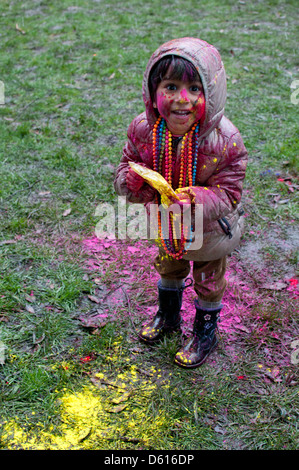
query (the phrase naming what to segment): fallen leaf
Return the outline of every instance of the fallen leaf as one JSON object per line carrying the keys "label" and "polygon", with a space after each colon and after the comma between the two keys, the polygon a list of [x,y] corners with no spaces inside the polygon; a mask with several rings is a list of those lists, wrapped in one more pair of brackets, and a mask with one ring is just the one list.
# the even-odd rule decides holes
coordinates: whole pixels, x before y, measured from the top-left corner
{"label": "fallen leaf", "polygon": [[278,282],[270,283],[266,283],[260,286],[261,289],[277,290],[281,290],[286,288],[287,286],[287,284],[283,282],[279,281]]}
{"label": "fallen leaf", "polygon": [[130,348],[130,352],[135,353],[142,353],[144,352],[143,348],[137,347],[133,347],[131,350]]}
{"label": "fallen leaf", "polygon": [[272,380],[274,382],[281,382],[282,380],[280,376],[280,372],[279,368],[275,366],[271,370],[270,368],[264,369],[264,372],[265,376]]}
{"label": "fallen leaf", "polygon": [[63,212],[63,215],[64,217],[69,215],[71,212],[71,208],[68,209]]}
{"label": "fallen leaf", "polygon": [[16,30],[22,33],[23,35],[27,33],[19,27],[17,23],[16,24]]}
{"label": "fallen leaf", "polygon": [[124,388],[120,386],[113,382],[103,378],[101,378],[94,376],[95,377],[91,377],[91,382],[95,385],[99,387],[101,387],[101,385],[107,385],[112,387],[115,388],[120,389]]}
{"label": "fallen leaf", "polygon": [[131,253],[135,253],[141,251],[139,250],[141,249],[137,248],[131,246],[130,248],[130,245],[127,249],[127,251],[129,251]]}
{"label": "fallen leaf", "polygon": [[245,332],[248,333],[250,333],[250,330],[246,327],[244,325],[236,324],[234,326],[235,328]]}
{"label": "fallen leaf", "polygon": [[33,295],[27,295],[26,293],[25,297],[26,301],[31,302],[31,303],[36,301],[36,297]]}
{"label": "fallen leaf", "polygon": [[32,306],[28,305],[25,306],[26,311],[32,314],[36,313],[35,312],[34,308]]}
{"label": "fallen leaf", "polygon": [[92,431],[92,427],[91,426],[88,430],[82,433],[81,434],[78,440],[78,443],[81,443],[82,442],[89,437]]}
{"label": "fallen leaf", "polygon": [[103,242],[103,247],[105,248],[109,248],[111,245],[111,243],[109,242]]}
{"label": "fallen leaf", "polygon": [[0,246],[3,245],[9,244],[13,244],[17,242],[16,240],[5,240],[0,242]]}
{"label": "fallen leaf", "polygon": [[225,434],[226,432],[226,430],[221,427],[217,425],[216,425],[214,429],[214,431],[221,434]]}
{"label": "fallen leaf", "polygon": [[[85,328],[89,328],[94,329],[102,328],[109,322],[107,321],[112,322],[116,320],[117,319],[113,316],[101,313],[102,312],[98,309],[96,314],[88,313],[84,315],[79,315],[79,319],[83,324]],[[98,332],[94,332],[94,334],[99,334],[99,330]]]}
{"label": "fallen leaf", "polygon": [[99,304],[100,302],[100,301],[97,297],[92,295],[88,295],[88,297],[91,301],[96,303]]}
{"label": "fallen leaf", "polygon": [[2,341],[0,341],[0,365],[4,365],[5,363],[5,351],[6,347]]}
{"label": "fallen leaf", "polygon": [[283,199],[285,200],[280,200],[279,199],[278,204],[285,204],[289,202],[291,200],[289,199]]}
{"label": "fallen leaf", "polygon": [[132,272],[128,270],[124,270],[120,272],[123,274],[128,275],[132,275]]}
{"label": "fallen leaf", "polygon": [[277,195],[273,198],[273,202],[278,203],[278,202],[281,198],[281,195]]}
{"label": "fallen leaf", "polygon": [[[100,329],[99,328],[95,328],[94,330],[93,328],[91,334],[94,335],[100,335],[102,334]],[[102,322],[100,326],[101,328],[105,326],[108,323],[106,322]]]}
{"label": "fallen leaf", "polygon": [[127,406],[127,404],[123,405],[121,405],[111,408],[107,409],[107,412],[112,413],[118,413],[124,410]]}
{"label": "fallen leaf", "polygon": [[130,391],[128,391],[124,393],[118,398],[115,398],[110,401],[115,404],[119,404],[123,402],[128,400],[128,399],[131,395],[132,392]]}
{"label": "fallen leaf", "polygon": [[43,333],[41,337],[37,339],[36,338],[34,332],[33,334],[33,344],[40,344],[45,338],[45,334]]}

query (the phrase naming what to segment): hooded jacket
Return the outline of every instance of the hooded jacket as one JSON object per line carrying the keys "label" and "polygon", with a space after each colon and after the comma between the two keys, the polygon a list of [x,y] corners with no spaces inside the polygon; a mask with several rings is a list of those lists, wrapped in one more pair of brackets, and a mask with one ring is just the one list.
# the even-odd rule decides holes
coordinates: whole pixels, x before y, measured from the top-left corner
{"label": "hooded jacket", "polygon": [[[142,191],[136,195],[129,191],[126,185],[126,179],[130,161],[141,163],[149,168],[153,169],[152,142],[152,131],[158,116],[152,102],[149,89],[149,78],[152,67],[162,58],[169,55],[175,55],[188,60],[193,63],[202,81],[205,97],[205,113],[200,122],[199,137],[200,141],[199,145],[195,186],[189,187],[187,191],[192,203],[203,205],[203,227],[205,240],[203,245],[209,243],[204,258],[211,257],[215,259],[225,255],[234,249],[239,241],[241,233],[241,225],[239,205],[241,200],[243,182],[247,163],[248,155],[239,131],[224,114],[227,91],[225,69],[218,51],[215,47],[200,39],[187,37],[179,39],[174,39],[164,44],[154,52],[148,63],[144,74],[142,88],[145,111],[134,119],[128,129],[128,138],[123,150],[123,154],[115,176],[114,186],[117,194],[127,197],[128,201],[136,203],[143,203]],[[175,190],[178,186],[180,163],[180,146],[178,146],[176,156],[173,160],[173,186]],[[221,220],[234,228],[233,241],[228,242],[221,226]],[[202,259],[202,255],[198,254],[197,259]],[[209,256],[210,248],[214,254]]]}

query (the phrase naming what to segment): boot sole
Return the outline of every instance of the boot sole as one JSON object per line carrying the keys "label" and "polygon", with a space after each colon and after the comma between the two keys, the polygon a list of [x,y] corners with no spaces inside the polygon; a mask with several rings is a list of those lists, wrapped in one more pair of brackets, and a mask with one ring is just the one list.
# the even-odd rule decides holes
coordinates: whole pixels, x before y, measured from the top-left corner
{"label": "boot sole", "polygon": [[218,340],[216,339],[215,343],[201,361],[196,363],[192,364],[189,365],[176,360],[175,358],[174,360],[175,364],[176,364],[185,369],[193,369],[201,366],[206,360],[211,353],[216,349],[218,344]]}

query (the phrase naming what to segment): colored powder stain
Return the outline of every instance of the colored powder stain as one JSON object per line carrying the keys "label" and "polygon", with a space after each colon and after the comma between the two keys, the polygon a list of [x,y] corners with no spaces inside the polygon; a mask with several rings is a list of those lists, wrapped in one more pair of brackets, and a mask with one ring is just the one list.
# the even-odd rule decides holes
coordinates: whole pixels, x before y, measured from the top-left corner
{"label": "colored powder stain", "polygon": [[[40,422],[40,431],[35,433],[20,426],[17,421],[12,419],[2,427],[2,442],[9,449],[38,450],[64,450],[105,449],[121,445],[121,437],[126,435],[126,439],[132,439],[140,441],[143,445],[154,447],[158,445],[158,435],[163,433],[169,424],[169,419],[163,412],[154,417],[148,417],[147,412],[154,393],[161,387],[169,388],[169,383],[166,379],[161,383],[161,371],[151,368],[146,379],[137,372],[134,364],[128,371],[120,373],[114,381],[104,372],[93,375],[95,385],[89,384],[76,393],[70,392],[65,393],[60,399],[61,408],[60,423],[56,428],[44,429]],[[154,383],[157,379],[159,384]]]}
{"label": "colored powder stain", "polygon": [[29,449],[41,450],[44,449],[56,450],[54,449],[66,450],[72,448],[80,448],[80,442],[94,424],[98,419],[97,414],[102,412],[102,407],[97,397],[92,394],[89,389],[76,395],[68,394],[61,398],[61,401],[63,410],[61,416],[62,423],[58,433],[51,433],[51,430],[47,431],[41,431],[38,436],[27,433],[16,422],[12,421],[4,428],[4,432],[2,437],[4,441],[8,441],[10,448]]}
{"label": "colored powder stain", "polygon": [[182,103],[183,102],[188,102],[189,100],[187,92],[185,88],[181,91],[180,95]]}

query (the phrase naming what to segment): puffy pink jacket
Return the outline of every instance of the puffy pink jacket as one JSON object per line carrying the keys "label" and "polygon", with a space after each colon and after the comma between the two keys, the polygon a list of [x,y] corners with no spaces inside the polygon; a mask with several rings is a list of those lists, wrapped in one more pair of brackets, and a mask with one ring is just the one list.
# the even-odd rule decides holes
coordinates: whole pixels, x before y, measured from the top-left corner
{"label": "puffy pink jacket", "polygon": [[[225,70],[220,56],[215,47],[200,39],[188,37],[169,41],[156,50],[149,61],[143,79],[143,98],[145,105],[145,111],[134,119],[128,129],[128,139],[124,147],[121,161],[117,169],[114,185],[117,194],[127,196],[128,202],[144,202],[141,190],[140,197],[130,192],[125,184],[130,161],[144,164],[153,169],[152,144],[152,131],[157,118],[150,95],[148,81],[150,72],[154,64],[164,56],[172,54],[182,57],[192,62],[198,71],[202,81],[206,100],[205,115],[202,119],[199,134],[200,140],[195,187],[189,188],[193,203],[203,204],[203,217],[204,233],[209,234],[215,232],[218,237],[215,243],[219,245],[219,236],[224,234],[218,221],[220,219],[236,222],[234,217],[237,213],[238,234],[235,238],[235,245],[229,244],[230,248],[219,249],[212,259],[231,251],[236,245],[240,236],[239,204],[241,200],[243,182],[248,158],[246,149],[239,131],[224,114],[224,108],[226,100],[226,81]],[[177,150],[177,158],[173,160],[173,186],[175,190],[178,186],[180,163],[180,144]]]}

